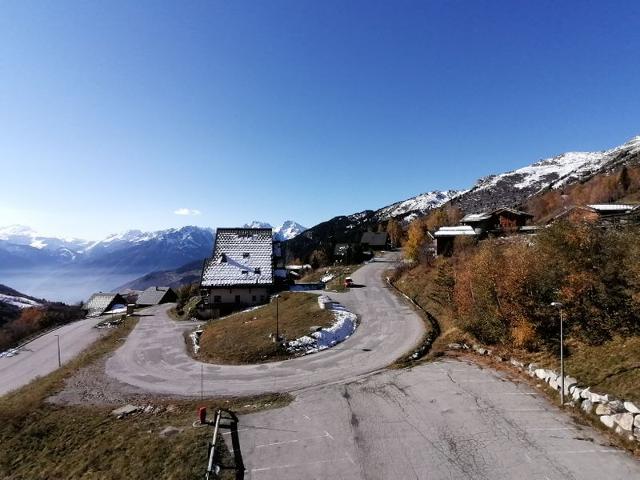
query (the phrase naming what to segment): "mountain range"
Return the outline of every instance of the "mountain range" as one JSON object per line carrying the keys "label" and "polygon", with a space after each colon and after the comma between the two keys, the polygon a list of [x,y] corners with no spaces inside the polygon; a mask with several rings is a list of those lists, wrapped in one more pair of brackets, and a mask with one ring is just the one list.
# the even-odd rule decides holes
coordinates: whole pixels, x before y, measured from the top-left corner
{"label": "mountain range", "polygon": [[[377,209],[337,216],[307,229],[296,222],[288,221],[274,229],[274,238],[286,241],[289,260],[298,259],[306,261],[312,251],[319,248],[329,250],[337,243],[358,241],[361,233],[393,218],[406,225],[413,219],[426,214],[435,208],[448,205],[456,206],[464,213],[475,213],[500,207],[523,208],[527,201],[544,193],[584,182],[599,175],[608,175],[625,165],[640,165],[640,135],[620,146],[600,152],[570,152],[540,160],[530,165],[507,172],[481,178],[467,190],[430,191]],[[39,235],[26,226],[0,227],[0,273],[11,269],[69,267],[77,270],[82,267],[134,273],[155,272],[155,276],[146,276],[131,284],[130,288],[139,288],[143,284],[163,280],[165,284],[177,285],[196,276],[201,261],[211,253],[215,232],[211,229],[190,226],[153,232],[134,230],[112,235],[95,242],[70,238],[59,238]],[[270,228],[270,223],[254,221],[243,226]]]}
{"label": "mountain range", "polygon": [[[122,271],[135,271],[174,268],[194,260],[204,258],[210,254],[213,247],[215,229],[190,226],[150,232],[131,230],[117,234],[112,234],[99,241],[90,241],[73,238],[62,238],[40,235],[29,227],[17,225],[0,228],[0,271],[5,269],[37,267],[106,268]],[[304,231],[304,227],[293,221],[287,221],[274,229],[274,239],[287,240]],[[271,228],[271,224],[255,221],[244,226]]]}

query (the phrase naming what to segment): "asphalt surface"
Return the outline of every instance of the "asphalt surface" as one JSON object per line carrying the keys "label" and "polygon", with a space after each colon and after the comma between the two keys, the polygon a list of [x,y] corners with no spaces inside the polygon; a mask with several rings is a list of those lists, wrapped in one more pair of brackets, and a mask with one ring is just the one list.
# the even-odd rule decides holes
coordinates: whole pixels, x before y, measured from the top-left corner
{"label": "asphalt surface", "polygon": [[187,354],[183,334],[194,325],[173,321],[167,316],[168,305],[157,306],[141,311],[144,315],[126,341],[106,362],[106,374],[118,380],[152,393],[192,396],[200,396],[202,375],[205,395],[240,395],[292,391],[312,386],[344,381],[384,368],[416,345],[425,331],[424,322],[411,307],[391,292],[381,277],[383,272],[391,266],[390,259],[368,263],[352,275],[355,283],[364,287],[351,289],[346,293],[328,293],[331,298],[342,303],[360,317],[360,325],[351,337],[332,349],[287,361],[247,366],[213,365],[196,361]]}
{"label": "asphalt surface", "polygon": [[100,337],[101,332],[93,327],[106,317],[97,317],[71,323],[49,332],[22,346],[18,354],[12,357],[0,357],[0,396],[29,383],[37,377],[45,376],[58,368],[58,351],[56,334],[60,336],[60,342],[61,360],[63,364],[69,361]]}
{"label": "asphalt surface", "polygon": [[[293,403],[284,408],[241,416],[238,425],[240,452],[245,468],[244,478],[257,480],[340,479],[471,479],[608,480],[640,478],[640,463],[625,452],[609,446],[602,436],[590,428],[576,426],[570,418],[525,384],[506,380],[502,374],[460,361],[448,360],[422,365],[411,370],[385,371],[354,382],[311,389],[298,395]],[[223,437],[231,449],[230,434],[226,431]]]}

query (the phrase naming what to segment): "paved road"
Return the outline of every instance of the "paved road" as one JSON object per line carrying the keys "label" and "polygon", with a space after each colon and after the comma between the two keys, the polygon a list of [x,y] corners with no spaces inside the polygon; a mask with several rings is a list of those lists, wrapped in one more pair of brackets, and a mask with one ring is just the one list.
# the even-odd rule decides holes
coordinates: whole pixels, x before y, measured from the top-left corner
{"label": "paved road", "polygon": [[[387,371],[354,382],[311,389],[298,395],[293,403],[284,408],[239,417],[238,432],[246,479],[262,480],[333,479],[461,479],[618,480],[640,478],[640,463],[625,452],[609,446],[604,438],[590,428],[576,426],[568,417],[526,385],[505,380],[500,373],[459,361],[449,360],[424,365],[411,370]],[[229,434],[225,432],[224,437],[231,449]]]}
{"label": "paved road", "polygon": [[37,377],[47,375],[58,368],[57,345],[56,335],[60,335],[61,359],[62,363],[69,361],[96,340],[100,335],[100,331],[92,327],[104,319],[100,317],[77,321],[61,327],[33,340],[22,347],[19,354],[13,357],[6,357],[0,358],[0,395],[25,385]]}
{"label": "paved road", "polygon": [[186,354],[183,336],[185,325],[167,318],[167,306],[151,307],[143,312],[152,315],[142,317],[124,345],[109,358],[106,364],[106,373],[121,381],[150,392],[169,394],[199,396],[201,388],[201,367],[204,372],[204,391],[206,395],[239,395],[291,391],[306,387],[342,381],[383,368],[416,345],[424,331],[424,323],[411,307],[391,293],[381,278],[383,272],[391,265],[386,261],[377,261],[365,265],[352,275],[355,282],[366,286],[342,294],[330,293],[332,298],[341,302],[352,311],[360,315],[361,322],[354,335],[336,347],[322,352],[286,361],[252,366],[224,366],[199,363]]}

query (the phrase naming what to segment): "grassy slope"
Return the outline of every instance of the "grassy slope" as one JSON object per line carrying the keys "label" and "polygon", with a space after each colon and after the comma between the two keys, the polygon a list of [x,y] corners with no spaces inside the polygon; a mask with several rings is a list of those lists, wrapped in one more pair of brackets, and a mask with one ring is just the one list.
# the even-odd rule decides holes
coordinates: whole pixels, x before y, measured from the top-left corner
{"label": "grassy slope", "polygon": [[[598,346],[590,346],[571,339],[567,339],[567,353],[565,367],[568,375],[574,376],[582,383],[593,386],[593,390],[612,394],[621,398],[640,402],[640,337],[617,338]],[[405,293],[413,298],[437,318],[441,326],[442,334],[435,343],[432,352],[444,351],[448,343],[464,340],[471,344],[474,340],[457,327],[454,314],[449,305],[434,298],[434,282],[436,271],[420,265],[404,273],[394,284]],[[517,358],[537,362],[542,366],[559,370],[559,354],[548,352],[531,353],[523,351],[514,351],[507,345],[503,345],[498,347],[506,355],[511,354]]]}
{"label": "grassy slope", "polygon": [[[47,403],[46,398],[63,388],[65,378],[75,371],[115,349],[134,326],[134,321],[111,332],[74,360],[53,373],[1,398],[0,405],[0,477],[8,479],[140,479],[144,478],[189,479],[201,477],[206,463],[207,443],[212,432],[207,428],[194,429],[191,425],[196,415],[196,407],[203,403],[212,409],[218,406],[245,411],[254,411],[267,405],[274,407],[289,401],[288,396],[266,396],[249,399],[234,399],[177,402],[157,401],[155,405],[174,404],[174,410],[157,415],[139,415],[119,420],[109,414],[113,407],[96,407],[60,406]],[[158,432],[169,425],[185,429],[182,433],[166,438],[159,437]],[[226,471],[224,478],[235,478],[231,471]]]}
{"label": "grassy slope", "polygon": [[404,272],[394,283],[397,288],[407,295],[412,298],[436,318],[440,326],[441,334],[434,343],[431,350],[431,356],[437,354],[445,349],[448,343],[460,341],[468,337],[468,335],[460,330],[456,325],[453,313],[450,308],[450,304],[433,294],[433,286],[437,273],[435,269],[426,267],[422,265],[417,266]]}
{"label": "grassy slope", "polygon": [[[211,322],[205,329],[200,342],[199,359],[216,363],[237,364],[257,363],[290,358],[291,355],[278,349],[269,337],[269,333],[275,333],[276,313],[276,305],[275,301],[268,305]],[[317,295],[311,294],[286,292],[281,295],[279,302],[279,334],[290,340],[309,334],[311,326],[328,326],[334,321],[331,312],[318,308]]]}

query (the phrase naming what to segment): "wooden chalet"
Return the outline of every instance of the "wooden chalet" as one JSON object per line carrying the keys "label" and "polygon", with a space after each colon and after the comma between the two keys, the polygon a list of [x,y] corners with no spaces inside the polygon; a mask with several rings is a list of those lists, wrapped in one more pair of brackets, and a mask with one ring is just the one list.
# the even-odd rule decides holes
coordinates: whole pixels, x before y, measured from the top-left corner
{"label": "wooden chalet", "polygon": [[531,214],[513,209],[509,208],[500,208],[490,212],[486,212],[469,214],[462,218],[460,224],[472,227],[480,237],[490,234],[498,234],[513,233],[526,226],[529,221],[534,217]]}
{"label": "wooden chalet", "polygon": [[388,248],[389,242],[388,232],[364,232],[361,238],[360,244],[364,249],[377,250],[383,250]]}
{"label": "wooden chalet", "polygon": [[143,291],[138,297],[135,305],[142,306],[150,306],[173,302],[177,302],[177,295],[175,291],[169,287],[152,286]]}

